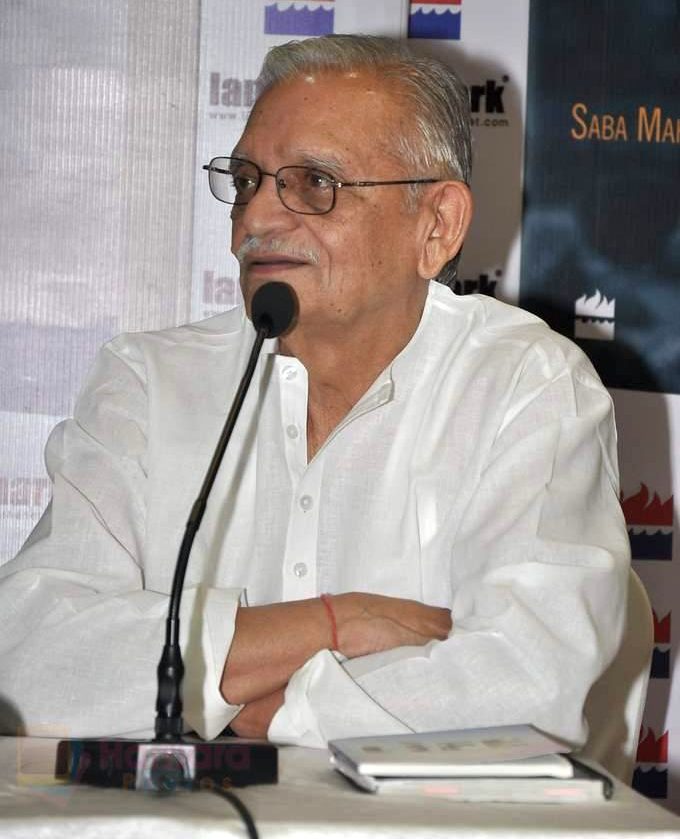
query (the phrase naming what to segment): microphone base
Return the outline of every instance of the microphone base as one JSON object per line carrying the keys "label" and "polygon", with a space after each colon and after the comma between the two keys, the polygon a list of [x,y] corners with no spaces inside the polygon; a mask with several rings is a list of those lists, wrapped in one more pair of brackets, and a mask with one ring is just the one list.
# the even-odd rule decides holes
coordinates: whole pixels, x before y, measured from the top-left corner
{"label": "microphone base", "polygon": [[184,740],[174,743],[139,740],[89,738],[65,740],[58,742],[55,777],[72,783],[103,787],[171,792],[176,789],[201,789],[241,787],[253,784],[273,784],[278,782],[278,751],[276,746],[260,741],[233,739],[193,742]]}

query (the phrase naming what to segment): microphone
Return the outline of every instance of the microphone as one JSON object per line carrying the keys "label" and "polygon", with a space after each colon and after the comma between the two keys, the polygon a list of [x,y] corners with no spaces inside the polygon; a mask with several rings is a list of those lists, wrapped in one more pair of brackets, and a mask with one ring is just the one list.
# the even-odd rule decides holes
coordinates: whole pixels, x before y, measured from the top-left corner
{"label": "microphone", "polygon": [[251,305],[251,315],[253,324],[258,333],[261,328],[267,328],[267,338],[273,338],[278,337],[292,330],[296,322],[297,314],[297,297],[289,284],[277,281],[271,281],[260,287],[254,294]]}
{"label": "microphone", "polygon": [[209,496],[253,376],[264,340],[282,335],[294,327],[297,314],[297,297],[287,283],[273,281],[261,286],[254,294],[251,305],[251,316],[256,336],[248,361],[199,493],[191,509],[177,559],[170,597],[164,646],[157,670],[158,686],[154,741],[91,738],[59,741],[55,776],[72,782],[98,786],[167,791],[179,788],[244,786],[253,783],[276,783],[278,779],[277,749],[273,744],[241,741],[219,742],[189,741],[183,738],[183,707],[181,690],[184,668],[179,642],[179,612],[184,580],[191,548],[205,511]]}

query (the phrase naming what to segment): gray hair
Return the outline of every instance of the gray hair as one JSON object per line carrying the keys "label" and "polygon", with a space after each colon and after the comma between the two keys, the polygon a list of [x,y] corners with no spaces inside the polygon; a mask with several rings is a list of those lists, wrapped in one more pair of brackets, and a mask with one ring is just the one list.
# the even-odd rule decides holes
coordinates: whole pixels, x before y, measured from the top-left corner
{"label": "gray hair", "polygon": [[[266,56],[258,82],[259,95],[276,84],[307,72],[323,70],[347,72],[363,67],[373,68],[384,78],[398,82],[400,94],[412,105],[414,117],[414,133],[398,135],[396,153],[410,164],[418,176],[456,179],[469,184],[471,171],[470,107],[467,88],[454,71],[438,60],[417,55],[403,42],[384,37],[360,35],[330,35],[301,41],[294,41],[272,48]],[[459,253],[442,268],[436,280],[451,286],[456,278]],[[417,202],[420,186],[409,186],[411,208]]]}

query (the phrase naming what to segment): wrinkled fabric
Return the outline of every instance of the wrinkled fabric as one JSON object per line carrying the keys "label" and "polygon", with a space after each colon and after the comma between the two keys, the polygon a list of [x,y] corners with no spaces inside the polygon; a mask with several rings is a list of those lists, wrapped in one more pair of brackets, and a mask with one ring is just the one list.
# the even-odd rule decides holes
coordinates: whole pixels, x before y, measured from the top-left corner
{"label": "wrinkled fabric", "polygon": [[[218,690],[239,604],[256,605],[356,590],[409,598],[452,609],[454,626],[448,640],[348,660],[322,650],[292,676],[268,735],[276,741],[318,746],[331,737],[528,722],[576,744],[586,739],[582,708],[588,689],[614,657],[621,636],[629,565],[628,539],[618,500],[616,441],[611,400],[582,352],[530,314],[483,296],[459,296],[432,282],[420,326],[410,341],[330,436],[311,462],[307,463],[307,373],[298,359],[277,354],[277,342],[268,340],[215,485],[189,562],[182,612],[181,637],[187,669],[184,688],[186,722],[204,737],[215,737],[240,709],[225,703]],[[0,724],[11,734],[18,718],[27,732],[79,735],[148,734],[153,725],[156,678],[172,574],[186,518],[199,489],[252,344],[253,329],[240,308],[192,326],[118,337],[101,350],[71,419],[57,426],[48,443],[45,460],[54,485],[52,503],[17,558],[0,569],[0,608],[4,621],[0,647]]]}

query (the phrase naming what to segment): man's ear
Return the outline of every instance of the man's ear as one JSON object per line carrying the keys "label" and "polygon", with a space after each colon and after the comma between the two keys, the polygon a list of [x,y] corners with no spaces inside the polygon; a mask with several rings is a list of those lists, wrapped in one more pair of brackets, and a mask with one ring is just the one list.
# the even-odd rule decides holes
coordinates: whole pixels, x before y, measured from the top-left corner
{"label": "man's ear", "polygon": [[471,220],[473,204],[469,186],[459,181],[445,181],[436,184],[433,190],[423,198],[422,217],[424,219],[423,240],[418,266],[418,275],[424,279],[431,279],[437,276],[445,264],[455,256],[461,248]]}

